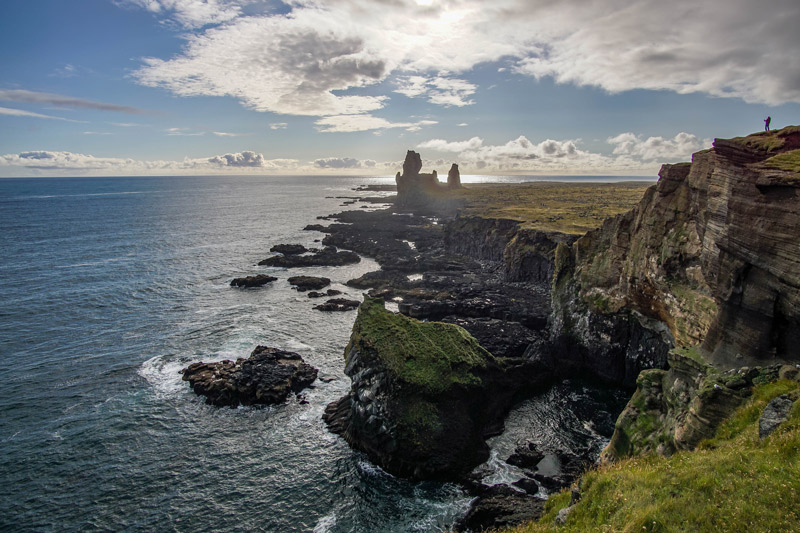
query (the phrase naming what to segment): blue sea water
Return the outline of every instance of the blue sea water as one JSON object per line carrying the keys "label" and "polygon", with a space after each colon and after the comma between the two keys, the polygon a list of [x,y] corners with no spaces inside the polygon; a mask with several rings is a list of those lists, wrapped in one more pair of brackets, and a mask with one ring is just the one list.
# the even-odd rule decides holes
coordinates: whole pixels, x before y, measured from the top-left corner
{"label": "blue sea water", "polygon": [[[320,418],[325,406],[348,391],[350,381],[343,373],[343,352],[355,314],[312,311],[313,301],[289,287],[285,270],[255,266],[275,243],[301,243],[312,247],[322,234],[301,229],[321,215],[344,210],[336,196],[375,195],[352,191],[353,187],[386,179],[354,177],[214,177],[22,179],[0,179],[0,530],[257,531],[444,531],[467,509],[470,499],[454,484],[402,481],[381,471],[327,430]],[[179,370],[193,362],[246,357],[258,343],[295,351],[320,370],[321,380],[299,400],[272,407],[217,408],[205,405],[181,380]],[[355,266],[296,269],[291,274],[324,275],[349,297],[361,297],[342,283],[378,267],[368,258]],[[263,272],[276,275],[280,280],[260,289],[231,289],[231,278]]]}

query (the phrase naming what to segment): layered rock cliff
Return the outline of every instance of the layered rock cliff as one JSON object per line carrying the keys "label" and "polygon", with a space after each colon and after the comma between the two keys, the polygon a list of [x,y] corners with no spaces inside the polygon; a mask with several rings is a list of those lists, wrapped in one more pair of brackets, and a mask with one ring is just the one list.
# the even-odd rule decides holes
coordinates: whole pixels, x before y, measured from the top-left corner
{"label": "layered rock cliff", "polygon": [[553,333],[575,348],[568,356],[578,363],[624,370],[624,381],[631,383],[642,368],[666,366],[666,354],[674,347],[701,345],[698,351],[712,363],[723,368],[760,365],[797,359],[800,334],[800,251],[797,242],[800,213],[800,175],[790,166],[800,144],[800,127],[729,140],[717,139],[712,150],[695,153],[691,164],[664,165],[659,180],[632,211],[606,221],[601,228],[590,232],[569,247],[563,244],[557,249],[553,294]]}
{"label": "layered rock cliff", "polygon": [[755,383],[777,379],[782,364],[800,361],[800,160],[800,127],[732,139],[717,139],[712,149],[694,154],[692,164],[664,165],[659,180],[632,211],[608,220],[570,246],[558,245],[553,286],[552,334],[561,348],[560,361],[609,379],[622,374],[624,383],[636,383],[637,391],[620,419],[606,457],[612,458],[654,449],[664,453],[694,447],[701,439],[711,437],[719,424],[741,404]]}

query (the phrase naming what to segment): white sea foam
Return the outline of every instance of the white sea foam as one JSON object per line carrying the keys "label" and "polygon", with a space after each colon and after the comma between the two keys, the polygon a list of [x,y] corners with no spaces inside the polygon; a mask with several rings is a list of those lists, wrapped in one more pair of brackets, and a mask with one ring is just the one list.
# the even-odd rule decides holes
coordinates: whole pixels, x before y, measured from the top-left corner
{"label": "white sea foam", "polygon": [[326,533],[332,530],[332,529],[336,524],[337,520],[337,516],[335,512],[331,512],[331,513],[322,517],[313,528],[313,533]]}
{"label": "white sea foam", "polygon": [[188,389],[182,381],[181,370],[187,366],[187,364],[174,360],[167,359],[163,356],[156,356],[142,363],[137,373],[150,383],[158,394],[164,394],[168,395],[177,394]]}

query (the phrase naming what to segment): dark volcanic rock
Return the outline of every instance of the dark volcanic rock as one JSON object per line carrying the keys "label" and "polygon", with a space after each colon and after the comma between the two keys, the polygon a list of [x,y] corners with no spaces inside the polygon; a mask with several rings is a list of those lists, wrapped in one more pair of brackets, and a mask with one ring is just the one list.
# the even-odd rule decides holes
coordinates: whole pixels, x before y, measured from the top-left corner
{"label": "dark volcanic rock", "polygon": [[457,531],[468,531],[477,532],[509,527],[536,520],[543,514],[546,500],[541,499],[513,489],[505,485],[496,485],[484,491],[472,505],[466,516],[459,520],[455,526]]}
{"label": "dark volcanic rock", "polygon": [[248,288],[251,287],[259,287],[271,282],[275,281],[279,278],[263,274],[253,276],[249,276],[242,278],[234,278],[230,284],[231,286]]}
{"label": "dark volcanic rock", "polygon": [[508,464],[524,468],[533,469],[545,456],[545,454],[537,448],[535,444],[531,442],[527,442],[527,443],[517,446],[513,454],[506,459]]}
{"label": "dark volcanic rock", "polygon": [[[324,417],[330,428],[342,436],[354,447],[365,452],[371,460],[392,474],[421,479],[459,479],[489,457],[485,439],[513,402],[514,394],[521,385],[518,373],[507,371],[506,364],[486,351],[464,329],[449,324],[420,322],[385,310],[381,299],[366,298],[360,308],[346,352],[345,372],[352,380],[351,393],[327,407]],[[535,382],[535,376],[526,376],[528,383]]]}
{"label": "dark volcanic rock", "polygon": [[302,255],[280,255],[271,257],[261,261],[257,264],[269,266],[289,268],[298,267],[323,266],[339,266],[357,263],[361,260],[359,255],[350,251],[337,251],[336,247],[331,246],[327,246],[319,251],[312,250],[312,254]]}
{"label": "dark volcanic rock", "polygon": [[294,276],[287,279],[291,285],[295,286],[298,291],[303,292],[310,290],[318,290],[328,286],[331,282],[330,278],[309,276]]}
{"label": "dark volcanic rock", "polygon": [[[309,292],[308,295],[309,298],[319,298],[327,296],[335,296],[341,294],[341,291],[334,289],[328,289],[325,293],[314,291]],[[357,304],[358,306],[358,301]]]}
{"label": "dark volcanic rock", "polygon": [[304,246],[299,244],[279,244],[270,248],[270,251],[280,253],[284,255],[294,255],[303,254],[309,250]]}
{"label": "dark volcanic rock", "polygon": [[311,384],[317,378],[317,370],[304,362],[301,356],[295,353],[268,347],[258,346],[247,359],[240,358],[235,362],[227,360],[215,363],[195,363],[182,370],[184,381],[188,381],[191,387],[197,394],[206,396],[206,403],[218,406],[229,406],[282,403],[291,392],[297,393]]}
{"label": "dark volcanic rock", "polygon": [[343,298],[333,298],[322,304],[314,306],[314,309],[322,311],[348,311],[356,309],[360,305],[360,301]]}

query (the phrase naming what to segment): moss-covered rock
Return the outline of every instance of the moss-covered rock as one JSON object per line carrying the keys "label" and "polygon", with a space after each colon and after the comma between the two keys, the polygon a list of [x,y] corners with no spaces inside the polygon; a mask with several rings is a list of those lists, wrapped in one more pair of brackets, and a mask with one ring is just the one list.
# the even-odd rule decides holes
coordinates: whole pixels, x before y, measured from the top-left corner
{"label": "moss-covered rock", "polygon": [[489,430],[505,413],[510,406],[514,393],[522,384],[518,378],[509,374],[506,362],[491,355],[464,329],[456,325],[433,322],[423,322],[385,310],[382,299],[366,297],[359,310],[345,355],[346,361],[345,372],[352,380],[351,393],[326,408],[325,419],[333,431],[340,434],[354,447],[367,453],[371,460],[393,474],[420,479],[456,479],[489,457],[485,440]]}

